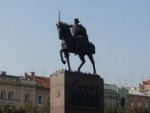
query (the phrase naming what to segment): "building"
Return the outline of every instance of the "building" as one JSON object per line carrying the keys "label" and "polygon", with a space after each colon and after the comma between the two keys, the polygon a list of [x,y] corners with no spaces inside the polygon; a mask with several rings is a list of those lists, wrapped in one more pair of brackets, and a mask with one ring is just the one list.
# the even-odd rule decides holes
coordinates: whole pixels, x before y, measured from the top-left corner
{"label": "building", "polygon": [[117,104],[117,95],[118,97],[117,93],[117,89],[118,89],[116,85],[112,84],[104,84],[104,104],[105,108],[116,108]]}
{"label": "building", "polygon": [[148,96],[150,96],[150,80],[146,80],[148,81],[143,81],[143,84],[139,84],[138,90]]}
{"label": "building", "polygon": [[48,102],[50,101],[50,77],[44,77],[35,75],[34,71],[33,73],[32,71],[30,75],[26,73],[25,74],[25,79],[32,80],[30,81],[35,81],[36,83],[36,106],[39,108],[43,107]]}
{"label": "building", "polygon": [[147,81],[143,81],[142,84],[138,84],[140,85],[136,88],[130,88],[129,91],[129,96],[130,104],[131,108],[139,108],[146,109],[150,110],[149,107],[150,109],[150,80],[145,80]]}
{"label": "building", "polygon": [[1,72],[0,77],[0,109],[3,109],[4,106],[7,105],[10,107],[14,107],[18,109],[21,107],[27,106],[30,107],[35,107],[36,105],[36,83],[37,82],[26,79],[22,78],[24,77],[18,76],[7,75],[5,71]]}
{"label": "building", "polygon": [[37,108],[38,109],[42,108],[46,104],[49,102],[50,98],[49,99],[50,91],[50,77],[46,77],[36,76],[34,72],[31,72],[31,74],[24,73],[26,74],[23,76],[19,76],[7,75],[6,72],[1,72],[0,77],[0,110],[2,110],[6,105],[10,107],[10,108],[14,107],[17,109],[22,108],[26,110],[27,109]]}
{"label": "building", "polygon": [[145,94],[141,92],[136,88],[130,88],[129,91],[129,95],[130,107],[133,109],[140,109],[138,108],[143,109],[148,109],[149,111],[150,105],[150,97]]}
{"label": "building", "polygon": [[118,87],[117,94],[118,92],[117,103],[118,107],[128,107],[129,103],[129,99],[128,88],[124,87]]}
{"label": "building", "polygon": [[[5,72],[3,70],[0,74],[0,110],[2,110],[5,105],[9,106],[10,108],[14,107],[18,110],[21,106],[23,109],[27,109],[34,108],[39,109],[45,106],[50,100],[50,77],[45,77],[36,75],[33,71],[29,74],[25,73],[25,75],[23,76],[19,76],[9,75]],[[104,104],[105,108],[112,108],[127,107],[131,107],[132,109],[137,108],[147,109],[150,110],[150,84],[150,80],[146,80],[148,81],[143,81],[143,84],[140,84],[138,88],[132,88],[118,87],[117,85],[113,84],[104,84]]]}
{"label": "building", "polygon": [[119,88],[117,85],[113,84],[104,84],[104,96],[105,108],[113,108],[124,107],[128,106],[128,92],[127,88],[123,87]]}

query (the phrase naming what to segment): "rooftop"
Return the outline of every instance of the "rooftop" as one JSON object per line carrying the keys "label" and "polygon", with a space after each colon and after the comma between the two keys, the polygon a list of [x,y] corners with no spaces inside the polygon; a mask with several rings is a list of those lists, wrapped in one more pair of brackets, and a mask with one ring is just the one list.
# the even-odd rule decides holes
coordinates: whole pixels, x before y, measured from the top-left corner
{"label": "rooftop", "polygon": [[46,88],[50,89],[50,77],[44,77],[35,75],[35,73],[31,73],[31,75],[27,75],[26,73],[25,78],[27,79],[31,79],[29,80],[35,81],[38,87]]}

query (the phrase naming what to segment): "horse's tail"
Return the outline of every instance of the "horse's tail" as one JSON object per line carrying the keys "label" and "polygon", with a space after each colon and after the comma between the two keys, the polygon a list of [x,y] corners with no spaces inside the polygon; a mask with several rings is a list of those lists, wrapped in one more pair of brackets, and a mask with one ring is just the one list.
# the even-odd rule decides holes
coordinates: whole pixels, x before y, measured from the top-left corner
{"label": "horse's tail", "polygon": [[96,53],[95,49],[95,45],[91,42],[89,42],[89,49],[92,54],[95,54]]}

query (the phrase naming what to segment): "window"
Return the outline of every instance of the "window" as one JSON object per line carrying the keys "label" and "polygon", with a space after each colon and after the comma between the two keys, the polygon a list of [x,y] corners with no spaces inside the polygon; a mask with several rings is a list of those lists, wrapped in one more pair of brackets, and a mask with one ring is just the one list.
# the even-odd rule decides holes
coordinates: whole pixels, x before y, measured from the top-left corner
{"label": "window", "polygon": [[30,95],[31,94],[27,93],[25,95],[25,101],[29,101],[30,99]]}
{"label": "window", "polygon": [[11,100],[13,99],[13,92],[9,92],[8,95],[8,99]]}
{"label": "window", "polygon": [[43,100],[42,96],[38,96],[38,101],[37,99],[38,105],[42,105],[43,101]]}
{"label": "window", "polygon": [[134,107],[134,103],[132,101],[131,106],[132,107]]}
{"label": "window", "polygon": [[138,107],[141,107],[141,102],[138,102]]}
{"label": "window", "polygon": [[5,99],[6,95],[6,91],[1,91],[0,97],[1,99]]}
{"label": "window", "polygon": [[146,102],[145,105],[146,108],[148,108],[148,102]]}

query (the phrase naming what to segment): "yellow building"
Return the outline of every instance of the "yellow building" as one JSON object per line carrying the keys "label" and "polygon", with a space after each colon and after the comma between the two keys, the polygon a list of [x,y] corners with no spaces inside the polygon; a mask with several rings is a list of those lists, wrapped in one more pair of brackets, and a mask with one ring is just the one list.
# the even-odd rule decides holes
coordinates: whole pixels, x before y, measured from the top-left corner
{"label": "yellow building", "polygon": [[16,109],[21,108],[19,107],[23,107],[23,108],[28,105],[28,107],[35,107],[36,105],[36,82],[34,81],[29,80],[22,77],[17,76],[7,75],[6,72],[1,72],[0,77],[0,109],[3,109],[3,106],[7,105],[11,107],[13,106],[14,108],[14,105]]}
{"label": "yellow building", "polygon": [[50,77],[46,77],[34,75],[36,74],[33,72],[31,72],[30,76],[29,74],[25,74],[25,78],[29,80],[35,81],[36,83],[36,100],[37,98],[36,102],[36,106],[37,108],[41,108],[47,104],[47,102],[51,101],[50,100],[50,96],[49,98],[50,94]]}

